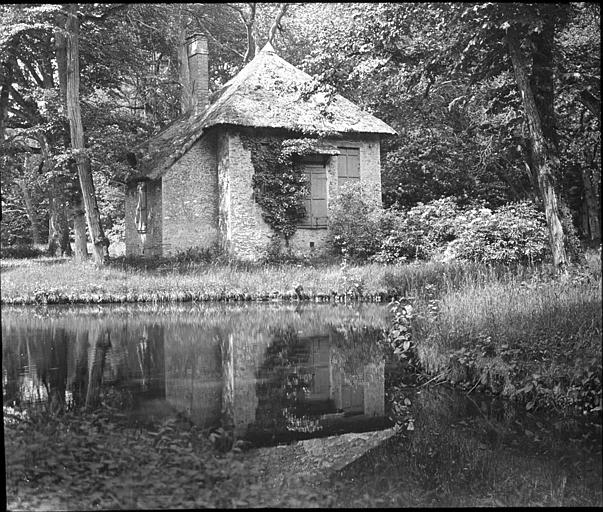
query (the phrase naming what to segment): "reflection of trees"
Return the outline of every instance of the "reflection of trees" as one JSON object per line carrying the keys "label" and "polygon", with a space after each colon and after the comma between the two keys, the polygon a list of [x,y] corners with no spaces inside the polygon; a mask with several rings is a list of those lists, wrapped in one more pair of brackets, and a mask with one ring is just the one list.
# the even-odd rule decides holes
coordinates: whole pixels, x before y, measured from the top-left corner
{"label": "reflection of trees", "polygon": [[38,364],[38,376],[46,388],[49,411],[56,414],[61,413],[65,410],[65,399],[67,372],[68,337],[64,329],[53,326],[50,340],[44,344],[44,352],[42,360]]}
{"label": "reflection of trees", "polygon": [[220,338],[220,344],[222,367],[222,402],[221,411],[222,427],[227,430],[231,431],[234,427],[235,410],[234,367],[234,335],[231,333]]}
{"label": "reflection of trees", "polygon": [[97,328],[91,331],[89,335],[93,342],[89,348],[88,369],[88,376],[85,403],[85,408],[92,409],[98,406],[103,375],[107,352],[111,344],[109,329],[102,330]]}
{"label": "reflection of trees", "polygon": [[[165,398],[163,326],[152,323],[134,322],[134,329],[128,332],[128,322],[105,321],[88,318],[74,318],[69,322],[32,315],[32,319],[21,319],[16,328],[3,326],[3,403],[29,407],[42,405],[52,413],[60,413],[67,409],[96,408],[102,400],[121,399],[122,395],[131,394],[146,398]],[[135,383],[135,389],[131,389],[131,383]]]}

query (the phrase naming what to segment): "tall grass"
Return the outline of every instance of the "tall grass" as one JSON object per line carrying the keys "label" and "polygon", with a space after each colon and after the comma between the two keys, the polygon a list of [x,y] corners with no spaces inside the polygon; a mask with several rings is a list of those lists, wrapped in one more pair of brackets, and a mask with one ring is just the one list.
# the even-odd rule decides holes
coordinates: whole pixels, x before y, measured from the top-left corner
{"label": "tall grass", "polygon": [[467,263],[423,263],[399,265],[370,264],[361,266],[329,262],[309,264],[198,263],[167,264],[146,268],[141,263],[129,264],[124,259],[98,270],[89,262],[80,263],[60,258],[39,258],[32,260],[0,260],[1,296],[3,303],[27,304],[31,303],[167,301],[200,300],[254,300],[272,298],[297,298],[296,287],[304,298],[343,299],[386,300],[394,296],[424,297],[464,287],[526,277],[544,271],[537,267],[489,267],[484,265]]}
{"label": "tall grass", "polygon": [[[492,281],[488,284],[474,284],[445,293],[436,304],[423,302],[413,324],[419,359],[427,370],[435,374],[446,371],[451,380],[481,383],[510,397],[527,390],[526,400],[539,390],[554,402],[581,402],[589,411],[600,402],[601,345],[602,321],[601,279],[588,274],[570,274],[551,280],[533,279],[527,280]],[[592,396],[577,396],[576,384],[585,389],[592,387]],[[517,389],[531,383],[527,388]]]}

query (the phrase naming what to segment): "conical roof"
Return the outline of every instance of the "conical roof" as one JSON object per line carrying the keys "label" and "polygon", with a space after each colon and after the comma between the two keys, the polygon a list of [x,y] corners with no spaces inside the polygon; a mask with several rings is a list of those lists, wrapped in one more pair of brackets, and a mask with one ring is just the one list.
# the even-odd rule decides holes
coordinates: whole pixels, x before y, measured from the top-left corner
{"label": "conical roof", "polygon": [[219,91],[213,97],[214,102],[202,113],[179,119],[136,150],[139,161],[139,171],[151,178],[158,177],[189,149],[207,128],[218,125],[232,125],[261,128],[279,128],[306,133],[310,135],[325,133],[341,134],[352,133],[396,134],[395,130],[342,96],[335,94],[328,98],[321,92],[310,94],[304,90],[312,80],[311,76],[292,65],[277,55],[270,42],[248,64]]}

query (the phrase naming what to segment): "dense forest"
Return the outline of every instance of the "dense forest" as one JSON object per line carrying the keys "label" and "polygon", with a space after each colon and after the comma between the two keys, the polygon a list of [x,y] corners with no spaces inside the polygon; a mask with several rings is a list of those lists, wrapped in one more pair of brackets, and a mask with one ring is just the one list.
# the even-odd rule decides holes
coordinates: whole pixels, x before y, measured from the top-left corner
{"label": "dense forest", "polygon": [[601,155],[600,150],[600,7],[598,3],[541,4],[485,3],[327,3],[137,4],[11,4],[0,6],[0,115],[2,220],[1,245],[44,244],[49,253],[85,257],[87,232],[97,254],[123,239],[125,184],[132,170],[127,158],[132,149],[190,110],[190,81],[184,41],[198,31],[209,37],[210,93],[217,90],[239,71],[269,39],[283,58],[315,77],[317,90],[338,92],[391,125],[399,134],[382,142],[383,206],[404,209],[450,196],[458,203],[496,208],[512,202],[531,199],[546,215],[554,263],[561,264],[570,259],[572,231],[586,244],[600,244]]}

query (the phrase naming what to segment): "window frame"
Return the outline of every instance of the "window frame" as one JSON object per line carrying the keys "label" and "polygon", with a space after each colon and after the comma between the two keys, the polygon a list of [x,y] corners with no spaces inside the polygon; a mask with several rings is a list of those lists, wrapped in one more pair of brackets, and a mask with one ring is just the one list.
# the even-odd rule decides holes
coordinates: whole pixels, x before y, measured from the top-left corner
{"label": "window frame", "polygon": [[148,230],[148,185],[147,181],[138,181],[136,189],[137,203],[135,213],[135,223],[137,232],[141,234],[146,234]]}
{"label": "window frame", "polygon": [[[337,146],[339,153],[337,156],[338,159],[337,164],[337,186],[338,190],[347,183],[355,182],[360,183],[361,181],[361,148],[358,146],[348,146]],[[348,150],[353,150],[357,152],[358,162],[357,170],[358,174],[357,176],[348,176]],[[342,177],[341,171],[342,163],[344,156],[346,160],[345,168],[346,166],[346,175]]]}

